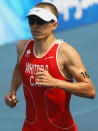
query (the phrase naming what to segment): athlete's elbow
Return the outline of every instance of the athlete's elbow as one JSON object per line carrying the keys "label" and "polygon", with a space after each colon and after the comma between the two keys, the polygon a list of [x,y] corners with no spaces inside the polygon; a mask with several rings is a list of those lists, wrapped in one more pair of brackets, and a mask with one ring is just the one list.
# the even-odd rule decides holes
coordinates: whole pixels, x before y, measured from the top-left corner
{"label": "athlete's elbow", "polygon": [[89,92],[89,98],[94,99],[96,95],[96,92],[94,86],[91,86],[91,90]]}
{"label": "athlete's elbow", "polygon": [[94,89],[92,92],[91,90],[90,97],[92,99],[94,99],[96,95],[96,93]]}

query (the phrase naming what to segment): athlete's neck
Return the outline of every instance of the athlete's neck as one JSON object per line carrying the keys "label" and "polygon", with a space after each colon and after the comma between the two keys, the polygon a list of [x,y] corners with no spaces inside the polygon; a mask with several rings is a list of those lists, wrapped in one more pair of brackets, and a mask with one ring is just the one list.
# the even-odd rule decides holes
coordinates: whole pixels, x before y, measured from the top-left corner
{"label": "athlete's neck", "polygon": [[34,50],[36,54],[37,55],[41,55],[45,53],[46,51],[47,53],[47,51],[56,40],[57,39],[53,36],[55,35],[52,35],[46,38],[42,39],[37,40],[39,39],[34,39],[34,44],[35,42],[34,46]]}

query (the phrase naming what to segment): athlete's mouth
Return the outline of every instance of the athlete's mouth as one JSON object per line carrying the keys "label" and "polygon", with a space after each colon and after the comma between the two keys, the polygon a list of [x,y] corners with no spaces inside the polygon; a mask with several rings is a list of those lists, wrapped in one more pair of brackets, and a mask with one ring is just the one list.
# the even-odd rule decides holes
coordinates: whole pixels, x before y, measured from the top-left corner
{"label": "athlete's mouth", "polygon": [[41,32],[37,31],[32,31],[33,34],[39,34]]}

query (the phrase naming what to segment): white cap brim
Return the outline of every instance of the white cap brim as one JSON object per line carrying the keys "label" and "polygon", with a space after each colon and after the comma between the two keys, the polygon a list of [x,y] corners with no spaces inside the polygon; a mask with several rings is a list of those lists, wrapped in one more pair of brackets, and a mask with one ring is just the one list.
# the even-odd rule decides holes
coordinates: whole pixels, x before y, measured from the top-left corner
{"label": "white cap brim", "polygon": [[46,9],[42,8],[32,8],[27,16],[28,17],[32,15],[35,15],[39,17],[45,21],[49,21],[54,20],[56,22],[57,22],[57,18],[53,13]]}

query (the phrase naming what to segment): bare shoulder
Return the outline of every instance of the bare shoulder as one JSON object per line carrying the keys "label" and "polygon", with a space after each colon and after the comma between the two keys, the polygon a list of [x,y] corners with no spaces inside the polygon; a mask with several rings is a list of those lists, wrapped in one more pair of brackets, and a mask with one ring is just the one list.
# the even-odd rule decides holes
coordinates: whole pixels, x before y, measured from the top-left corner
{"label": "bare shoulder", "polygon": [[75,55],[79,55],[79,54],[75,48],[69,44],[65,42],[62,42],[60,46],[59,47],[59,52],[61,52],[68,56]]}
{"label": "bare shoulder", "polygon": [[25,47],[29,41],[30,40],[19,40],[16,45],[16,46],[18,53],[21,53],[25,48]]}
{"label": "bare shoulder", "polygon": [[69,61],[70,62],[74,60],[74,59],[77,60],[78,59],[79,61],[80,57],[80,56],[76,49],[69,44],[65,42],[62,42],[59,47],[59,51],[58,49],[59,55],[61,55],[64,59],[64,61],[65,59],[67,63]]}
{"label": "bare shoulder", "polygon": [[22,54],[25,49],[26,46],[30,40],[19,40],[16,45],[18,58],[19,60]]}
{"label": "bare shoulder", "polygon": [[76,53],[77,52],[75,48],[69,44],[65,42],[62,42],[59,47],[59,51],[63,53],[66,53],[66,55],[72,53]]}

